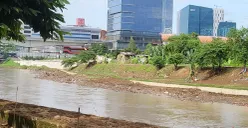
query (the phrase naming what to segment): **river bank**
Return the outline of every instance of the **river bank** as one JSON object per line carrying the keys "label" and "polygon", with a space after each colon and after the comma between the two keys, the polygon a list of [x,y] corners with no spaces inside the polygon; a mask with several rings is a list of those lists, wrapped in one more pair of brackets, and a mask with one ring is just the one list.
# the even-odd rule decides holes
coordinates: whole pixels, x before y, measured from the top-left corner
{"label": "river bank", "polygon": [[[180,81],[179,79],[183,79],[187,76],[188,72],[187,68],[182,68],[176,72],[172,68],[168,67],[158,73],[155,68],[148,65],[123,65],[121,66],[117,64],[99,64],[87,69],[86,70],[84,65],[82,65],[73,70],[73,73],[69,73],[66,71],[55,69],[45,68],[44,66],[39,68],[29,67],[26,66],[27,69],[30,69],[38,73],[37,78],[50,80],[62,83],[70,83],[79,85],[113,90],[118,92],[123,91],[135,93],[139,93],[155,95],[163,95],[172,97],[181,100],[185,100],[201,102],[213,102],[233,104],[241,106],[248,106],[248,96],[235,95],[231,95],[206,91],[199,89],[201,86],[200,85],[198,89],[198,84],[195,88],[184,88],[160,86],[152,86],[148,84],[135,83],[130,80],[143,78],[141,80],[147,79],[150,80],[165,74],[166,77],[170,77],[171,81],[175,75],[177,79],[173,79]],[[246,89],[246,85],[241,87],[235,85],[233,86],[225,86],[222,88],[239,89]],[[226,76],[224,76],[216,76],[222,78]],[[211,87],[218,87],[220,86],[208,86]],[[238,76],[235,76],[235,79],[238,79]],[[237,82],[242,82],[245,84],[243,80]],[[234,73],[229,71],[229,74]],[[164,83],[158,80],[163,80],[161,79],[157,80],[162,83]],[[202,79],[204,77],[201,73]],[[237,72],[236,68],[234,71]],[[220,88],[219,90],[221,90],[222,86]]]}
{"label": "river bank", "polygon": [[83,86],[87,86],[96,88],[100,88],[113,90],[119,92],[126,92],[139,93],[155,95],[163,96],[167,96],[178,99],[183,101],[185,100],[189,101],[206,102],[214,103],[215,102],[222,103],[233,104],[241,106],[248,106],[248,96],[232,95],[202,91],[200,89],[194,88],[174,88],[168,87],[150,86],[138,83],[135,83],[128,80],[121,79],[110,77],[108,77],[92,78],[86,75],[81,74],[77,74],[73,75],[72,74],[68,74],[62,71],[54,69],[50,70],[35,70],[36,73],[38,73],[37,78],[50,80],[58,82],[67,83],[77,84]]}
{"label": "river bank", "polygon": [[[1,128],[8,128],[12,126],[13,122],[17,122],[17,126],[21,126],[21,127],[25,126],[29,127],[46,128],[77,128],[75,127],[82,128],[86,127],[89,128],[104,128],[108,127],[117,128],[140,128],[138,127],[147,128],[158,128],[158,126],[155,126],[142,123],[137,123],[121,120],[119,120],[108,118],[99,117],[91,115],[81,114],[74,112],[67,111],[51,108],[33,105],[19,103],[15,104],[14,102],[3,100],[0,99],[0,108],[1,116],[0,118]],[[14,115],[16,115],[16,121],[14,121]]]}

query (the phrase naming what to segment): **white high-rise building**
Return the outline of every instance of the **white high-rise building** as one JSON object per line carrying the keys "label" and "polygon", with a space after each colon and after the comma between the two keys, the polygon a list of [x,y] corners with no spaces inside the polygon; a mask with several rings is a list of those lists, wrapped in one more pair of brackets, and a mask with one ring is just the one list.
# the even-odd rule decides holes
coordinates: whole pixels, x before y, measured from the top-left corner
{"label": "white high-rise building", "polygon": [[224,22],[224,9],[218,8],[214,8],[214,12],[213,17],[214,22],[212,23],[214,23],[213,26],[213,36],[217,36],[218,27],[220,22]]}
{"label": "white high-rise building", "polygon": [[22,29],[21,32],[25,35],[23,36],[30,37],[31,37],[32,33],[33,35],[33,30],[29,25],[23,24],[22,23],[22,27],[21,25]]}
{"label": "white high-rise building", "polygon": [[176,34],[178,34],[179,36],[180,32],[180,11],[178,11],[177,14],[177,29]]}

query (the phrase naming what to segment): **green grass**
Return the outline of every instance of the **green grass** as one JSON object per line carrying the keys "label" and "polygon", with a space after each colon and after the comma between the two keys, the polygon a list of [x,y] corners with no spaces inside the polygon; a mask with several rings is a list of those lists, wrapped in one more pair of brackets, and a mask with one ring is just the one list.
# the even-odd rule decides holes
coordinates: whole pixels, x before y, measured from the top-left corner
{"label": "green grass", "polygon": [[[86,65],[82,65],[72,70],[75,72],[88,75],[95,75],[101,77],[101,76],[110,77],[119,78],[123,78],[123,77],[122,74],[144,74],[155,75],[157,71],[156,67],[152,66],[153,65],[131,64],[123,64],[112,63],[108,64],[97,64],[92,67],[85,69],[86,67]],[[129,78],[124,78],[125,79],[131,79]]]}
{"label": "green grass", "polygon": [[35,66],[28,66],[22,65],[22,66],[18,63],[14,62],[14,60],[10,59],[6,59],[6,61],[4,61],[1,65],[0,63],[0,67],[5,68],[9,68],[24,69],[34,69],[41,70],[50,69],[48,67],[44,66],[39,67]]}
{"label": "green grass", "polygon": [[[223,88],[227,89],[244,90],[248,90],[248,86],[242,85],[226,85],[206,84],[190,83],[186,82],[185,78],[172,78],[168,79],[164,78],[165,73],[166,75],[170,75],[174,70],[174,66],[172,65],[168,65],[166,66],[162,69],[158,71],[155,67],[151,65],[133,64],[125,64],[112,63],[108,64],[97,64],[94,66],[87,69],[85,69],[86,65],[81,65],[73,70],[75,72],[87,75],[92,78],[95,78],[110,77],[125,80],[134,80],[150,82],[154,82],[170,84],[176,84],[189,86],[202,87],[206,87]],[[133,78],[131,77],[123,77],[126,76],[122,74],[128,73],[137,75],[138,77]],[[150,74],[151,77],[147,78],[143,77],[142,74]],[[179,65],[182,67],[186,67],[189,65]]]}
{"label": "green grass", "polygon": [[248,86],[244,85],[225,85],[209,84],[205,84],[193,83],[189,83],[184,80],[186,79],[171,79],[167,80],[165,79],[152,79],[148,80],[140,79],[138,81],[150,82],[154,82],[168,84],[175,84],[188,86],[199,87],[207,87],[220,88],[227,89],[242,90],[248,90]]}
{"label": "green grass", "polygon": [[11,59],[8,59],[5,61],[1,64],[0,63],[0,67],[21,67],[20,64],[19,64],[15,62]]}

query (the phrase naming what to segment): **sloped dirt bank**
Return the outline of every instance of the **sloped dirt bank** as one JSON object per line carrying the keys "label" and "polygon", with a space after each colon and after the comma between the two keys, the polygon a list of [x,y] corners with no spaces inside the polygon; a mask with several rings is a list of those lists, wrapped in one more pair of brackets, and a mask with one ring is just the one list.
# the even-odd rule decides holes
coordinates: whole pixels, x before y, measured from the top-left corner
{"label": "sloped dirt bank", "polygon": [[2,100],[0,100],[0,110],[1,114],[0,119],[0,128],[10,128],[15,121],[17,123],[16,127],[21,128],[25,126],[31,128],[86,128],[108,128],[106,127],[113,128],[158,128],[158,126],[148,125],[149,124],[131,122],[122,120],[118,120],[109,118],[97,117],[97,116],[81,114],[74,112],[66,111],[50,108],[32,105],[26,104],[17,103],[17,105],[13,102]]}
{"label": "sloped dirt bank", "polygon": [[138,83],[134,83],[130,81],[107,77],[97,78],[92,79],[87,77],[88,76],[80,75],[70,75],[58,70],[40,70],[37,77],[43,79],[52,80],[58,82],[70,83],[77,84],[83,86],[88,86],[98,88],[108,89],[120,92],[125,92],[140,93],[147,94],[164,96],[168,96],[181,100],[185,100],[201,102],[215,102],[233,104],[241,106],[248,106],[248,97],[246,96],[229,95],[214,93],[202,91],[198,89],[186,89],[174,88],[158,87],[143,85]]}

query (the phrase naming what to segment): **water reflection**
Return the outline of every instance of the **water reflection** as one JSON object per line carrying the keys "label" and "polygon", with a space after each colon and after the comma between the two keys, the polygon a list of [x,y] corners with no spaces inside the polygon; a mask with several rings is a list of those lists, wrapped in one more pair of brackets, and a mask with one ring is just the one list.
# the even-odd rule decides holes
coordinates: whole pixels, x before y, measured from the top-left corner
{"label": "water reflection", "polygon": [[53,82],[51,81],[35,79],[33,74],[26,70],[22,70],[0,69],[0,98],[14,101],[15,99],[16,87],[19,86],[18,97],[18,101],[20,102],[39,105],[67,110],[76,111],[78,107],[81,107],[82,113],[128,120],[148,123],[158,125],[177,128],[210,127],[248,127],[248,110],[246,107],[242,107],[224,104],[197,103],[195,102],[180,101],[166,97],[162,97],[149,95],[126,93],[115,92],[107,90],[86,87],[74,85],[64,84]]}

